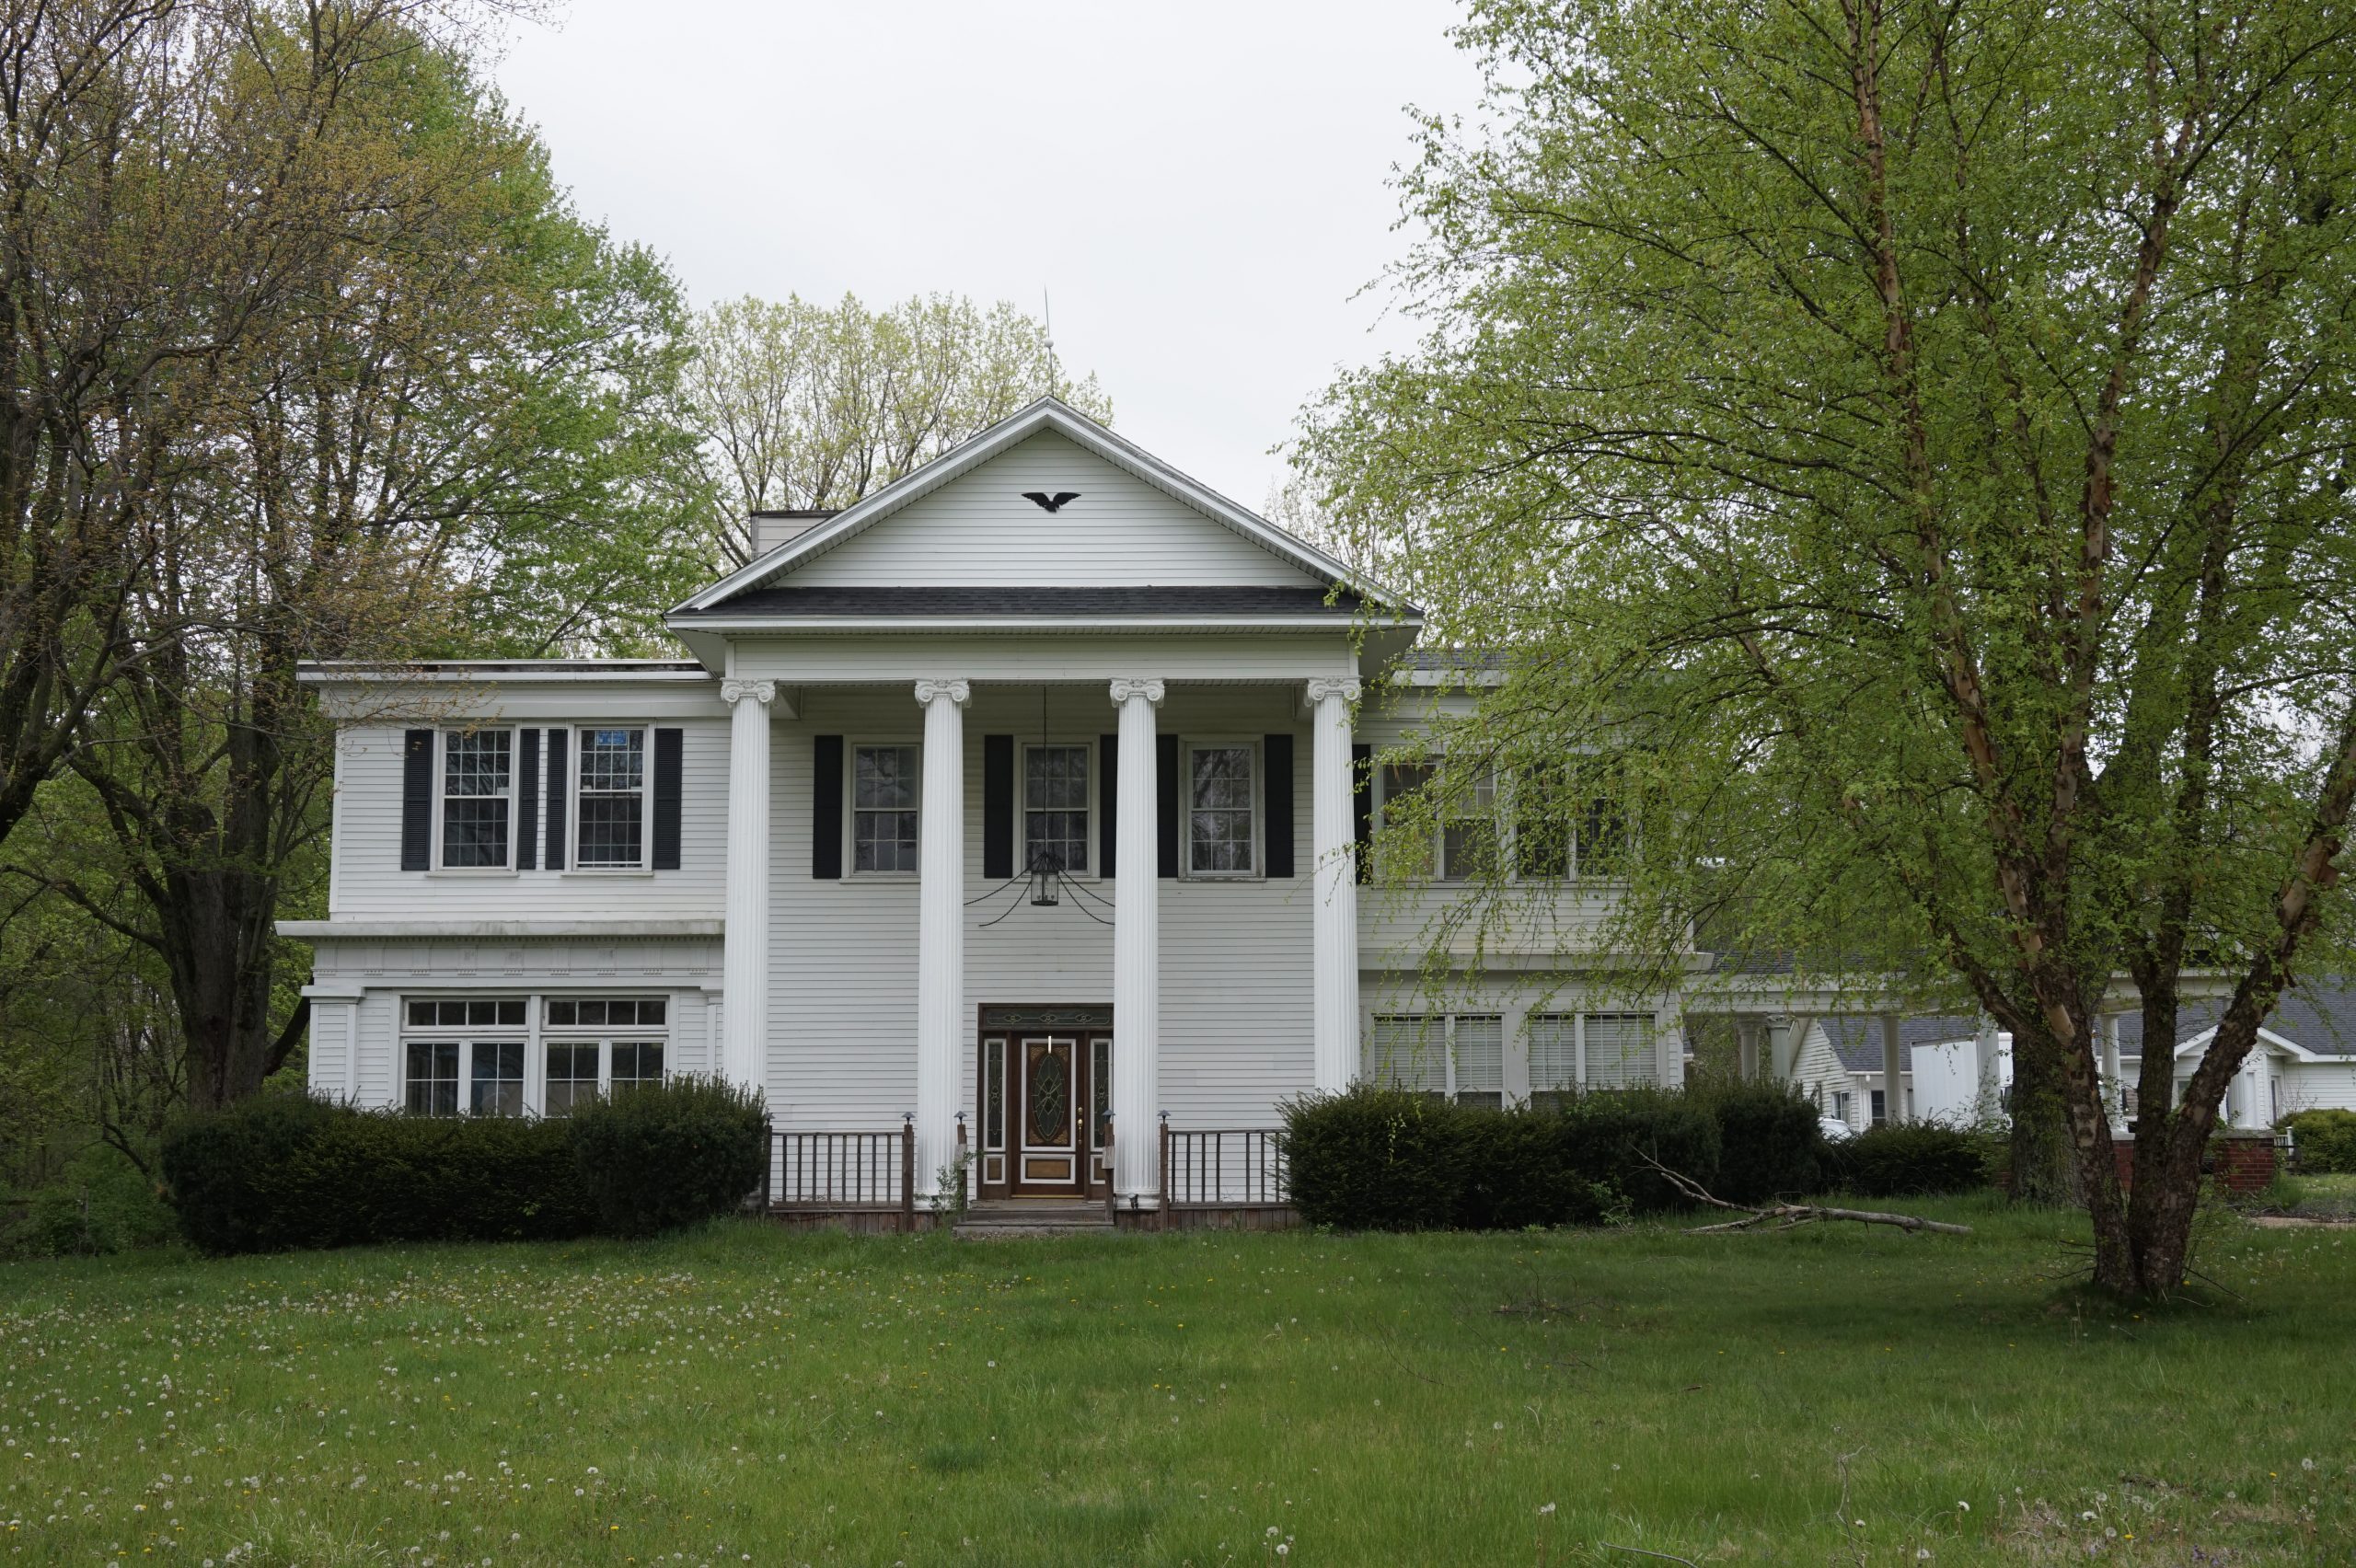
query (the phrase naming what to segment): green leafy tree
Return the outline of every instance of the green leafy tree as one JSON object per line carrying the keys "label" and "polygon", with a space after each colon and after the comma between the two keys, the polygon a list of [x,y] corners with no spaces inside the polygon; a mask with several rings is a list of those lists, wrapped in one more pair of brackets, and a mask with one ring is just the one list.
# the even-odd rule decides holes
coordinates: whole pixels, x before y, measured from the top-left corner
{"label": "green leafy tree", "polygon": [[[699,563],[673,477],[693,458],[676,416],[682,315],[675,282],[648,253],[618,246],[572,213],[537,143],[472,75],[458,40],[420,34],[402,13],[335,13],[338,26],[364,29],[311,148],[346,199],[300,282],[221,368],[219,394],[198,426],[204,460],[147,502],[137,522],[142,569],[123,597],[122,657],[68,761],[107,830],[94,847],[76,801],[62,793],[44,837],[15,846],[17,872],[156,956],[177,1014],[191,1101],[211,1107],[252,1094],[300,1043],[307,1014],[276,919],[315,909],[323,893],[333,741],[296,680],[303,660],[534,653],[646,644],[665,605],[685,594]],[[229,79],[304,80],[321,72],[322,33],[294,14],[262,13],[236,38],[219,69]]]}
{"label": "green leafy tree", "polygon": [[693,429],[701,440],[706,525],[716,557],[733,565],[750,559],[749,514],[760,510],[840,509],[918,467],[1043,395],[1053,394],[1108,425],[1113,412],[1092,375],[1075,384],[1062,374],[1042,323],[1003,302],[985,312],[967,298],[935,294],[874,312],[849,294],[832,308],[791,296],[780,305],[748,296],[716,306],[697,318],[687,383]]}
{"label": "green leafy tree", "polygon": [[[1992,1012],[2016,1040],[2015,1176],[2030,1193],[2076,1192],[2094,1218],[2094,1277],[2123,1292],[2165,1293],[2183,1282],[2201,1157],[2230,1078],[2294,971],[2327,971],[2347,953],[2345,827],[2356,789],[2355,549],[2346,490],[2356,390],[2356,15],[2302,0],[2056,7],[1998,0],[1483,4],[1461,33],[1489,70],[1491,113],[1472,128],[1433,121],[1403,191],[1423,236],[1398,278],[1431,329],[1419,352],[1345,379],[1313,415],[1302,455],[1334,517],[1432,607],[1440,638],[1503,651],[1509,676],[1452,735],[1435,813],[1496,765],[1546,791],[1569,755],[1620,758],[1610,793],[1630,810],[1608,946],[1674,960],[1699,927],[1727,963],[1774,951],[1820,974],[1862,974]],[[2117,1182],[2095,1045],[2105,1000],[2141,1008],[2144,1042],[2131,1199]],[[2178,1105],[2169,1083],[2180,999],[2193,984],[2221,986],[2227,1009]],[[1494,875],[1474,901],[1500,919],[1525,887]],[[1575,788],[1544,816],[1574,822],[1592,790]]]}

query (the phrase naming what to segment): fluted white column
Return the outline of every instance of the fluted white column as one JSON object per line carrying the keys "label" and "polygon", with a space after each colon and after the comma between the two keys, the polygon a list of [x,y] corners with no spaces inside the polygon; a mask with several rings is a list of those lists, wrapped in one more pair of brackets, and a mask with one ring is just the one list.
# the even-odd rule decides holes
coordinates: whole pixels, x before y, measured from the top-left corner
{"label": "fluted white column", "polygon": [[963,679],[917,681],[914,695],[925,710],[919,817],[919,914],[917,990],[918,1053],[916,1178],[920,1192],[931,1193],[936,1174],[953,1158],[960,1066],[966,1044],[964,973],[964,770],[963,710],[971,688]]}
{"label": "fluted white column", "polygon": [[2115,1012],[2103,1017],[2103,1043],[2102,1071],[2106,1081],[2105,1095],[2113,1118],[2123,1122],[2125,1118],[2125,1086],[2122,1074],[2121,1051],[2121,1017]]}
{"label": "fluted white column", "polygon": [[1904,1079],[1907,1067],[1901,1048],[1901,1020],[1897,1014],[1884,1014],[1880,1020],[1883,1044],[1883,1063],[1886,1118],[1892,1124],[1910,1120],[1910,1108]]}
{"label": "fluted white column", "polygon": [[732,709],[723,963],[723,1036],[718,1069],[729,1081],[765,1090],[767,1072],[768,978],[771,868],[769,847],[771,772],[769,708],[777,694],[774,681],[731,679],[722,682],[722,698]]}
{"label": "fluted white column", "polygon": [[1306,684],[1312,717],[1312,842],[1317,893],[1312,920],[1312,1087],[1321,1091],[1340,1091],[1356,1077],[1359,1064],[1358,969],[1350,707],[1361,691],[1357,679],[1318,679]]}
{"label": "fluted white column", "polygon": [[1164,695],[1163,682],[1151,679],[1120,679],[1111,682],[1110,696],[1119,713],[1114,974],[1114,1191],[1119,1196],[1159,1194],[1158,1052],[1159,986],[1157,812],[1158,774],[1156,709]]}

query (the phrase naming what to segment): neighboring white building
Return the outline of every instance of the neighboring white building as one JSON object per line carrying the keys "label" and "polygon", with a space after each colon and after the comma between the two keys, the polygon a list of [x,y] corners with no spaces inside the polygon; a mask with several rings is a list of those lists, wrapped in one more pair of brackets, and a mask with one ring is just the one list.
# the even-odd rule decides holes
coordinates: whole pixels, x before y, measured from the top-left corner
{"label": "neighboring white building", "polygon": [[1288,1097],[1374,1074],[1492,1103],[1568,1087],[1682,1081],[1679,997],[1614,995],[1585,979],[1582,937],[1602,907],[1573,859],[1530,912],[1526,935],[1465,956],[1444,1012],[1418,998],[1423,921],[1449,894],[1450,839],[1433,845],[1434,885],[1403,907],[1359,898],[1355,846],[1415,770],[1369,767],[1466,675],[1459,664],[1408,657],[1421,626],[1414,607],[1058,402],[1045,399],[840,513],[760,519],[765,553],[670,614],[688,658],[318,667],[306,673],[339,729],[329,917],[281,925],[316,950],[309,1082],[321,1094],[428,1113],[560,1113],[581,1096],[669,1073],[714,1073],[761,1089],[780,1134],[774,1195],[851,1201],[851,1176],[800,1169],[876,1161],[876,1146],[822,1137],[913,1127],[913,1168],[924,1191],[965,1140],[981,1194],[1103,1196],[1149,1208],[1161,1187],[1159,1127],[1269,1129]]}

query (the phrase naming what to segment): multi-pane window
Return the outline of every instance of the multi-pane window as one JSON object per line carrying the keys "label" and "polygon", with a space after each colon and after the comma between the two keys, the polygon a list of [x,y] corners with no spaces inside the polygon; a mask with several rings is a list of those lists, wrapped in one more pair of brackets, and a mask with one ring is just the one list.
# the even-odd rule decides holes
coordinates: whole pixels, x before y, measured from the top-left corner
{"label": "multi-pane window", "polygon": [[520,1115],[523,1111],[525,1043],[521,1041],[473,1043],[468,1113],[478,1115]]}
{"label": "multi-pane window", "polygon": [[1205,744],[1190,748],[1187,787],[1188,824],[1188,872],[1196,875],[1247,875],[1255,870],[1255,752],[1250,744]]}
{"label": "multi-pane window", "polygon": [[464,1110],[472,1114],[520,1114],[524,1108],[525,1003],[521,997],[409,999],[403,1012],[404,1108],[413,1115],[451,1115]]}
{"label": "multi-pane window", "polygon": [[1386,763],[1380,772],[1382,824],[1385,831],[1384,852],[1398,871],[1408,876],[1428,875],[1432,870],[1432,842],[1425,831],[1408,831],[1415,820],[1416,797],[1430,785],[1435,771],[1429,765],[1418,763]]}
{"label": "multi-pane window", "polygon": [[1654,1049],[1652,1015],[1637,1013],[1532,1014],[1526,1024],[1530,1054],[1530,1079],[1534,1101],[1542,1103],[1580,1089],[1609,1090],[1657,1082],[1659,1075]]}
{"label": "multi-pane window", "polygon": [[513,808],[513,733],[505,730],[445,731],[443,735],[441,865],[448,869],[506,869],[510,863]]}
{"label": "multi-pane window", "polygon": [[1568,769],[1556,766],[1522,771],[1514,787],[1514,859],[1516,874],[1526,879],[1559,879],[1569,875],[1576,814],[1571,803]]}
{"label": "multi-pane window", "polygon": [[594,1042],[563,1043],[552,1042],[547,1045],[547,1071],[544,1110],[550,1117],[569,1115],[574,1107],[597,1098],[600,1083],[600,1045]]}
{"label": "multi-pane window", "polygon": [[577,865],[583,869],[634,869],[644,865],[646,731],[637,728],[589,728],[580,731],[577,801],[578,842]]}
{"label": "multi-pane window", "polygon": [[1367,1076],[1378,1084],[1474,1105],[1499,1108],[1504,1099],[1503,1019],[1494,1014],[1378,1015],[1367,1043]]}
{"label": "multi-pane window", "polygon": [[906,872],[918,870],[918,747],[912,744],[862,744],[852,747],[850,800],[855,872]]}
{"label": "multi-pane window", "polygon": [[1470,881],[1491,875],[1496,868],[1498,843],[1497,792],[1495,773],[1484,770],[1442,802],[1438,877],[1449,881]]}
{"label": "multi-pane window", "polygon": [[1025,867],[1084,873],[1089,868],[1089,748],[1084,745],[1033,745],[1025,750],[1023,814]]}
{"label": "multi-pane window", "polygon": [[549,997],[544,1006],[546,1075],[544,1103],[547,1115],[562,1116],[598,1095],[624,1093],[638,1087],[662,1081],[665,1068],[668,997]]}

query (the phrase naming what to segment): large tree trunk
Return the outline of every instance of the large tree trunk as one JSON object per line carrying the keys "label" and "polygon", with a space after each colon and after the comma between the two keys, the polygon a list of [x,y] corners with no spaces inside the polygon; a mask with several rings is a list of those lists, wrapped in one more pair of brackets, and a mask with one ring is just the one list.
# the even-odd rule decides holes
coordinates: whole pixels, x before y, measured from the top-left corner
{"label": "large tree trunk", "polygon": [[2083,1196],[2081,1153],[2073,1145],[2065,1102],[2064,1078],[2057,1048],[2049,1041],[2030,1039],[2027,1031],[2015,1031],[2010,1143],[2013,1198],[2015,1202],[2055,1206],[2075,1206]]}

